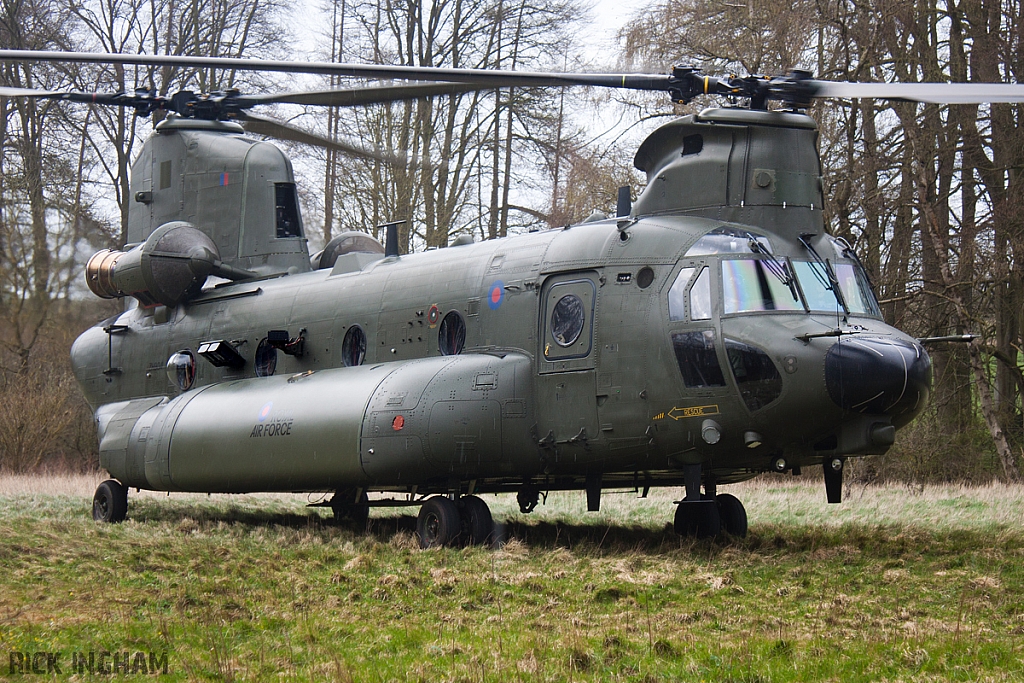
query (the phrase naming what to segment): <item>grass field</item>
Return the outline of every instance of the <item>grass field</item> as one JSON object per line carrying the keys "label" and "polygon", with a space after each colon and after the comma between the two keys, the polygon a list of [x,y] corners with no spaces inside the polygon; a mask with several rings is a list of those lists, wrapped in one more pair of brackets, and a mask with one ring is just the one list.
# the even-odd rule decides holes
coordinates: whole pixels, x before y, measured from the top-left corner
{"label": "grass field", "polygon": [[369,535],[330,525],[304,496],[132,495],[127,523],[99,526],[89,516],[91,494],[102,477],[0,478],[0,678],[34,681],[50,662],[62,668],[44,676],[62,681],[100,678],[75,672],[73,656],[111,652],[130,677],[141,677],[153,660],[139,661],[135,653],[167,653],[167,680],[282,681],[823,681],[1024,680],[1024,489],[1017,487],[852,488],[841,506],[826,506],[818,477],[777,477],[726,488],[747,506],[751,524],[748,539],[692,542],[678,538],[670,528],[674,490],[639,500],[633,494],[605,495],[600,513],[586,513],[583,494],[554,494],[530,516],[520,515],[510,497],[486,497],[511,539],[502,549],[417,550],[411,511],[374,511]]}

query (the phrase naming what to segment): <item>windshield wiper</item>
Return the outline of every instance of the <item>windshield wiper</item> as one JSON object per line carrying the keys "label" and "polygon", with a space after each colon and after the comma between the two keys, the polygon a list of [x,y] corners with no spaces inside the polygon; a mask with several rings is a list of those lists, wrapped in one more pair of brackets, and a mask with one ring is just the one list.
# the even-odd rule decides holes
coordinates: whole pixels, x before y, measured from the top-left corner
{"label": "windshield wiper", "polygon": [[816,268],[811,267],[812,272],[826,290],[830,290],[844,311],[848,314],[849,310],[841,291],[837,277],[829,261],[822,258],[807,238],[815,236],[812,232],[799,235],[799,240],[812,256],[815,262],[824,270],[825,276],[823,277]]}
{"label": "windshield wiper", "polygon": [[795,279],[791,273],[787,264],[781,261],[770,252],[764,245],[757,241],[756,237],[752,233],[747,233],[750,249],[753,253],[762,255],[765,257],[762,261],[765,268],[771,273],[784,285],[788,287],[795,301],[799,302],[800,298],[795,285]]}

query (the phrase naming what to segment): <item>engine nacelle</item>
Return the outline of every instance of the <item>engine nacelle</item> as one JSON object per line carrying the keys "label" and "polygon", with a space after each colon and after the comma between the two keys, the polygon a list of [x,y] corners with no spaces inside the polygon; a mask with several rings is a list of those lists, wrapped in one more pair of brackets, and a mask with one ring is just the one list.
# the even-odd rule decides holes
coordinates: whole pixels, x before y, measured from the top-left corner
{"label": "engine nacelle", "polygon": [[204,233],[184,221],[175,221],[164,225],[155,230],[144,243],[126,252],[105,249],[98,252],[90,259],[86,267],[87,284],[93,293],[102,298],[133,296],[144,306],[159,304],[175,306],[198,294],[209,276],[214,275],[234,280],[254,277],[255,273],[227,266],[221,262],[216,244]]}

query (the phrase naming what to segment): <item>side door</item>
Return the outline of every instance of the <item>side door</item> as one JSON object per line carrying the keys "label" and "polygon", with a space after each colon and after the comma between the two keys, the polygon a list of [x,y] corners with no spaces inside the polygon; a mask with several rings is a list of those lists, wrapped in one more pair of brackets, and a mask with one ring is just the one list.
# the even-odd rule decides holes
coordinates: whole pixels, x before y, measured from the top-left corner
{"label": "side door", "polygon": [[566,466],[591,459],[591,442],[599,436],[597,404],[595,324],[599,302],[597,273],[592,271],[556,274],[548,277],[542,287],[538,325],[538,436],[549,465]]}

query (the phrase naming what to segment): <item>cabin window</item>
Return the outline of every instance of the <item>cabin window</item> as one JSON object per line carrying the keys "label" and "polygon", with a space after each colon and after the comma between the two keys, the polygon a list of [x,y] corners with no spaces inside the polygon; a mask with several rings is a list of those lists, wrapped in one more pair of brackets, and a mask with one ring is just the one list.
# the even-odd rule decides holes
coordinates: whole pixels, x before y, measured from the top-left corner
{"label": "cabin window", "polygon": [[770,357],[759,348],[726,338],[725,346],[729,364],[743,400],[749,410],[756,411],[772,402],[782,394],[782,379]]}
{"label": "cabin window", "polygon": [[715,332],[710,330],[672,334],[673,348],[686,386],[690,388],[726,386],[724,378],[715,348]]}
{"label": "cabin window", "polygon": [[461,315],[455,311],[450,311],[443,319],[439,327],[439,349],[442,355],[458,355],[463,349],[465,345],[466,335],[466,325]]}
{"label": "cabin window", "polygon": [[364,360],[367,346],[367,341],[366,336],[361,327],[357,325],[353,325],[347,331],[343,340],[342,349],[342,359],[345,366],[348,367],[358,366],[362,364]]}
{"label": "cabin window", "polygon": [[769,270],[762,259],[729,259],[722,261],[722,274],[724,314],[761,311],[804,311],[802,303],[795,291],[778,276]]}
{"label": "cabin window", "polygon": [[276,238],[301,237],[301,232],[296,188],[294,183],[275,183],[275,192]]}
{"label": "cabin window", "polygon": [[552,338],[560,347],[567,348],[572,346],[579,338],[585,323],[585,314],[583,301],[576,294],[566,294],[560,298],[552,310],[550,325]]}
{"label": "cabin window", "polygon": [[266,377],[273,376],[276,370],[277,356],[277,349],[269,343],[266,337],[260,341],[257,347],[254,358],[254,363],[255,373],[257,377]]}

